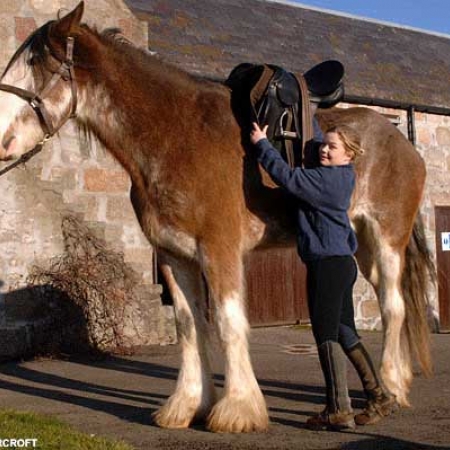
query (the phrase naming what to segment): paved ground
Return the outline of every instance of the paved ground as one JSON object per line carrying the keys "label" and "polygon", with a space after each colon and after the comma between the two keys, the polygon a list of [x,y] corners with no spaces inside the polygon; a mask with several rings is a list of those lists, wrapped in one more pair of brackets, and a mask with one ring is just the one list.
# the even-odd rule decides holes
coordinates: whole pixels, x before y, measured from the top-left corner
{"label": "paved ground", "polygon": [[[322,407],[324,393],[318,360],[309,330],[282,327],[252,330],[251,349],[255,370],[269,407],[271,425],[268,432],[236,435],[210,433],[201,428],[182,430],[163,430],[151,424],[150,415],[172,391],[175,385],[179,356],[178,346],[146,348],[133,357],[111,357],[101,361],[77,358],[64,361],[44,360],[0,365],[0,405],[4,407],[53,414],[84,432],[120,438],[143,450],[164,449],[326,449],[361,450],[420,449],[427,450],[450,449],[450,335],[432,335],[432,348],[435,364],[435,376],[431,379],[415,378],[411,396],[413,408],[403,410],[396,416],[379,424],[359,429],[353,433],[320,432],[307,430],[304,424],[307,418]],[[361,406],[362,391],[356,375],[351,369],[348,378],[355,407]],[[364,341],[374,356],[378,356],[381,346],[381,333],[363,333]],[[220,365],[215,367],[216,383],[219,388],[224,384]]]}

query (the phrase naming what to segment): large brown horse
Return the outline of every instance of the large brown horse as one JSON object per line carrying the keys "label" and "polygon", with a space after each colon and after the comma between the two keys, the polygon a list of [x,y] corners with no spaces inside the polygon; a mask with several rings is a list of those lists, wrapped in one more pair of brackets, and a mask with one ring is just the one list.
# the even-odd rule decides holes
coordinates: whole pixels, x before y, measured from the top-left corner
{"label": "large brown horse", "polygon": [[[59,129],[71,115],[112,153],[128,172],[132,181],[131,200],[142,229],[157,251],[175,304],[182,360],[175,392],[154,416],[160,426],[178,428],[187,427],[196,419],[206,419],[208,428],[215,431],[239,432],[265,429],[268,425],[267,408],[253,371],[248,350],[248,322],[245,314],[243,256],[258,245],[293,245],[294,233],[284,194],[266,182],[250,149],[243,148],[241,131],[230,108],[230,92],[224,85],[194,78],[107,32],[100,33],[82,24],[83,2],[70,13],[37,29],[17,51],[4,72],[0,89],[0,160],[19,158]],[[362,272],[374,287],[380,302],[384,327],[382,374],[384,381],[405,406],[412,378],[410,354],[414,349],[425,372],[430,370],[425,313],[426,265],[428,253],[423,243],[418,211],[425,179],[424,163],[416,151],[395,127],[379,114],[363,107],[344,110],[335,110],[319,115],[322,124],[344,122],[360,130],[366,152],[357,165],[358,179],[350,214],[359,238],[358,262]],[[225,358],[225,385],[222,399],[216,399],[209,363],[209,307]]]}

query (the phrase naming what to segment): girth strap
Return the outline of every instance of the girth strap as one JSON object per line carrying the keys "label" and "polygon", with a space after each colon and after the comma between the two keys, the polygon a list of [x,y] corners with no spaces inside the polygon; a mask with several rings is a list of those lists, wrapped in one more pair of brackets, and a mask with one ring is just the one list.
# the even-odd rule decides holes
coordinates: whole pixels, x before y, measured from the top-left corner
{"label": "girth strap", "polygon": [[[308,87],[305,78],[301,75],[296,76],[300,89],[301,93],[301,115],[302,143],[302,154],[305,155],[305,146],[309,141],[313,139],[314,135],[313,124],[313,120],[309,95]],[[297,129],[301,129],[300,128],[297,123],[296,125]],[[295,117],[296,120],[299,117]]]}

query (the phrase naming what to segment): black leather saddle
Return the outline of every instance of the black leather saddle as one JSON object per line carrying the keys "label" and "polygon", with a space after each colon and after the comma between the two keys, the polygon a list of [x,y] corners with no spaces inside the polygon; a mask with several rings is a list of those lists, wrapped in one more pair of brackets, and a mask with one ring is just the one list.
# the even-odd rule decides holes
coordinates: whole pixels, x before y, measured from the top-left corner
{"label": "black leather saddle", "polygon": [[[327,108],[333,106],[342,99],[344,92],[343,80],[344,70],[343,65],[337,61],[325,61],[310,69],[302,76],[297,76],[281,67],[267,64],[263,65],[258,65],[247,63],[240,64],[233,69],[225,83],[232,91],[232,103],[233,109],[244,122],[245,128],[249,128],[249,123],[255,121],[262,125],[269,125],[267,136],[271,142],[283,155],[292,166],[301,164],[301,156],[303,147],[313,136],[310,103],[314,103],[321,108]],[[245,99],[250,103],[245,105]]]}

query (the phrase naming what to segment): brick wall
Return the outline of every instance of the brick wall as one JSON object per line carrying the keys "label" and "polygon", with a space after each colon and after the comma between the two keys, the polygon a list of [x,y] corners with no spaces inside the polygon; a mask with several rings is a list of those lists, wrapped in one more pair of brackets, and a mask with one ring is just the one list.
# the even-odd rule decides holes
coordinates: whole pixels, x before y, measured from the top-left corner
{"label": "brick wall", "polygon": [[[160,297],[161,287],[153,284],[153,253],[136,220],[129,198],[130,179],[120,166],[95,140],[88,142],[72,122],[68,122],[52,140],[46,143],[43,151],[28,162],[25,168],[16,168],[0,178],[2,193],[0,201],[0,327],[8,330],[9,342],[8,349],[0,349],[0,356],[14,353],[13,336],[16,331],[18,342],[23,334],[23,326],[29,326],[37,316],[32,296],[26,295],[26,280],[32,265],[45,266],[55,256],[63,253],[63,242],[61,230],[61,219],[68,213],[77,214],[100,238],[105,239],[109,247],[123,254],[124,261],[142,275],[142,288],[134,314],[130,314],[129,339],[130,344],[167,343],[175,339],[173,313],[170,307],[162,306]],[[54,19],[60,7],[67,12],[77,5],[78,1],[29,0],[18,2],[3,2],[0,6],[0,35],[3,44],[0,49],[0,69],[2,70],[16,49],[33,30],[47,21]],[[98,0],[86,6],[83,20],[90,24],[97,24],[101,28],[120,26],[125,35],[138,45],[147,46],[147,27],[135,18],[121,1]],[[23,345],[16,348],[21,353]]]}

